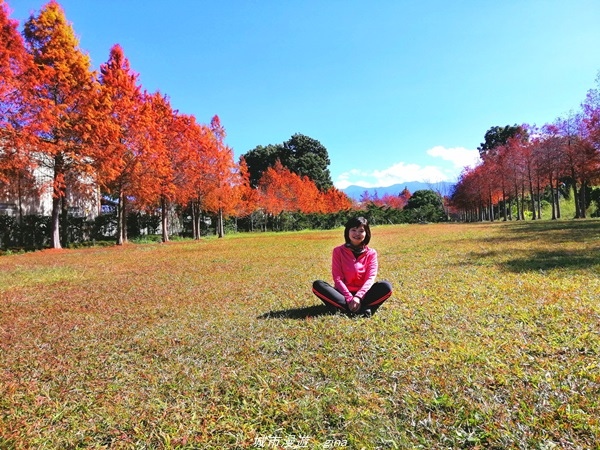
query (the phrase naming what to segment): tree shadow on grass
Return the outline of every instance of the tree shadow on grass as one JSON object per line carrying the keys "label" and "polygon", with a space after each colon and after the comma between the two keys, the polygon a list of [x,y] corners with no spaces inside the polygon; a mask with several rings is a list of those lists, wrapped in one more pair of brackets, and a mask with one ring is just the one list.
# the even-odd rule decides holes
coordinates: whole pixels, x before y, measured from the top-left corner
{"label": "tree shadow on grass", "polygon": [[333,315],[334,313],[329,310],[325,305],[322,304],[299,308],[295,308],[275,311],[269,311],[257,317],[260,319],[273,319],[284,318],[301,320],[319,316]]}
{"label": "tree shadow on grass", "polygon": [[535,241],[542,239],[556,244],[572,242],[595,242],[600,231],[600,221],[596,219],[574,219],[572,220],[544,221],[518,222],[506,228],[506,235],[512,235],[513,238]]}
{"label": "tree shadow on grass", "polygon": [[600,264],[600,258],[590,251],[557,250],[549,251],[543,250],[518,258],[514,258],[503,263],[502,266],[508,271],[520,273],[520,272],[543,271],[563,268],[570,269],[584,270]]}
{"label": "tree shadow on grass", "polygon": [[[562,244],[570,242],[596,242],[598,234],[600,234],[600,220],[596,219],[574,219],[570,220],[560,220],[554,221],[550,220],[524,221],[508,223],[504,229],[504,236],[496,239],[501,242],[511,240],[520,241],[524,240],[529,241],[537,241],[541,240],[551,244]],[[483,239],[487,241],[492,241],[495,239]]]}
{"label": "tree shadow on grass", "polygon": [[[485,251],[467,253],[461,263],[476,266],[494,265],[500,267],[505,271],[517,273],[530,272],[543,272],[557,270],[600,272],[600,241],[597,237],[600,233],[600,220],[593,219],[578,221],[574,220],[522,222],[506,224],[501,236],[485,237],[479,239],[485,246]],[[505,258],[510,255],[510,259]]]}
{"label": "tree shadow on grass", "polygon": [[600,220],[596,219],[574,219],[570,220],[564,220],[552,221],[548,220],[509,222],[503,223],[503,232],[501,236],[486,236],[478,238],[469,237],[455,240],[458,246],[462,241],[467,242],[480,241],[490,245],[498,245],[505,246],[509,243],[538,242],[544,242],[558,245],[572,242],[579,243],[589,242],[594,246],[598,241],[598,236],[600,233]]}

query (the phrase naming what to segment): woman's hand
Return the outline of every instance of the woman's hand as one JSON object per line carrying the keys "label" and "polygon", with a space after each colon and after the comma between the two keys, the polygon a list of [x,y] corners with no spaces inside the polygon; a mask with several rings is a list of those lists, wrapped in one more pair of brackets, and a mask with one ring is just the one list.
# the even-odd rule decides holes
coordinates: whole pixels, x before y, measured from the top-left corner
{"label": "woman's hand", "polygon": [[348,307],[351,312],[357,312],[360,308],[360,299],[357,297],[353,297],[351,301],[349,302],[348,303]]}

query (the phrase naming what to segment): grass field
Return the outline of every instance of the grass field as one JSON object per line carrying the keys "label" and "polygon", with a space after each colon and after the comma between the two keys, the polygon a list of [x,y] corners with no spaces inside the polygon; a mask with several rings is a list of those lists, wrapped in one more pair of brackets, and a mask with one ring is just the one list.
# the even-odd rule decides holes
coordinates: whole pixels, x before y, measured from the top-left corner
{"label": "grass field", "polygon": [[600,449],[600,220],[426,225],[372,227],[372,246],[379,251],[380,277],[393,283],[394,295],[371,320],[326,314],[310,290],[313,279],[330,280],[330,249],[342,241],[343,230],[229,236],[223,239],[32,253],[0,257],[0,449],[56,449],[101,448],[122,449],[325,448],[378,449],[397,448]]}

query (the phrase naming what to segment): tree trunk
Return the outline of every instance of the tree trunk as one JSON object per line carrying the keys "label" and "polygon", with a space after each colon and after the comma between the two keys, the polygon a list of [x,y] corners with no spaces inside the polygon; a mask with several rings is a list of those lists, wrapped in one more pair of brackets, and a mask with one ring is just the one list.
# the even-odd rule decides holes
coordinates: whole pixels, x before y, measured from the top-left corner
{"label": "tree trunk", "polygon": [[199,203],[198,203],[197,208],[197,226],[197,238],[201,240],[202,232],[202,221],[203,215],[202,210]]}
{"label": "tree trunk", "polygon": [[192,229],[193,239],[196,240],[198,239],[196,213],[195,202],[191,202],[190,206],[191,208],[191,212],[192,218],[191,223],[192,221]]}
{"label": "tree trunk", "polygon": [[63,246],[68,246],[69,242],[69,236],[68,231],[69,233],[68,224],[69,221],[68,216],[68,204],[66,196],[66,192],[61,199],[61,228],[60,226],[62,238],[61,240]]}
{"label": "tree trunk", "polygon": [[165,197],[163,197],[165,196],[161,197],[161,214],[162,236],[162,242],[169,242],[168,229],[167,206],[167,201]]}
{"label": "tree trunk", "polygon": [[540,180],[538,176],[537,183],[537,211],[538,219],[541,220],[541,191]]}
{"label": "tree trunk", "polygon": [[[573,190],[574,198],[575,210],[575,214],[574,219],[582,218],[581,212],[582,208],[581,209],[580,202],[579,193],[577,187],[577,182],[574,174],[574,170],[572,170]],[[582,192],[584,188],[582,184]]]}
{"label": "tree trunk", "polygon": [[223,214],[223,212],[221,208],[219,208],[217,216],[217,230],[218,238],[223,238],[224,234]]}
{"label": "tree trunk", "polygon": [[124,193],[123,198],[122,224],[123,236],[123,242],[126,244],[128,241],[128,202],[126,193]]}
{"label": "tree trunk", "polygon": [[525,218],[525,213],[524,215],[526,202],[525,199],[525,188],[524,184],[522,184],[521,189],[521,218],[524,222]]}
{"label": "tree trunk", "polygon": [[585,219],[587,217],[586,208],[586,193],[587,181],[583,181],[582,184],[579,194],[580,195],[580,199],[579,203],[581,211],[580,213],[580,217]]}
{"label": "tree trunk", "polygon": [[19,170],[18,179],[18,214],[19,232],[19,245],[24,246],[25,240],[23,222],[23,215],[22,196],[21,177],[21,173]]}
{"label": "tree trunk", "polygon": [[534,193],[533,181],[531,176],[529,176],[529,189],[531,198],[532,216],[532,220],[536,220],[536,201]]}
{"label": "tree trunk", "polygon": [[53,187],[51,231],[51,248],[58,249],[62,248],[60,238],[60,223],[61,199],[64,194],[61,189],[61,185],[63,176],[62,169],[63,165],[61,156],[56,156],[54,162]]}
{"label": "tree trunk", "polygon": [[51,243],[51,247],[57,249],[61,249],[60,236],[60,197],[53,197],[52,203],[51,230],[52,228]]}
{"label": "tree trunk", "polygon": [[123,218],[124,214],[124,196],[122,188],[119,193],[117,208],[117,240],[116,245],[124,245],[124,222]]}
{"label": "tree trunk", "polygon": [[553,178],[551,174],[550,176],[549,183],[550,189],[550,193],[552,208],[552,213],[551,220],[555,220],[557,219],[556,208],[556,199],[554,193],[554,187]]}
{"label": "tree trunk", "polygon": [[516,213],[516,219],[518,222],[521,218],[520,208],[519,195],[518,186],[519,185],[515,184],[515,193]]}
{"label": "tree trunk", "polygon": [[560,201],[559,190],[560,183],[558,179],[556,183],[555,195],[556,201],[556,205],[557,219],[560,219],[561,217]]}

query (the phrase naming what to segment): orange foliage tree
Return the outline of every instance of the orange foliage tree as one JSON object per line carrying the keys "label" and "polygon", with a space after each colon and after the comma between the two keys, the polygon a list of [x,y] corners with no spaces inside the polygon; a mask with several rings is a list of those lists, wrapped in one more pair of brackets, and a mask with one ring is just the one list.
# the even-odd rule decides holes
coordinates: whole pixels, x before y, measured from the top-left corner
{"label": "orange foliage tree", "polygon": [[195,120],[194,116],[177,114],[173,118],[172,138],[170,145],[171,164],[174,170],[174,202],[183,207],[187,205],[191,206],[193,230],[195,239],[199,238],[198,222],[196,217],[197,211],[195,207],[197,181],[205,169],[204,157],[206,145],[204,144],[205,134],[203,128]]}
{"label": "orange foliage tree", "polygon": [[31,128],[33,124],[30,113],[32,99],[28,87],[32,85],[32,58],[26,50],[23,40],[17,29],[17,22],[9,18],[8,7],[4,1],[0,0],[0,198],[5,196],[18,199],[19,218],[22,216],[22,200],[26,192],[35,193],[35,186],[31,164],[30,154],[27,150],[30,146],[32,137]]}
{"label": "orange foliage tree", "polygon": [[252,188],[250,178],[250,174],[245,159],[241,157],[238,165],[239,171],[240,183],[236,185],[236,192],[235,197],[237,201],[235,208],[234,214],[236,218],[249,216],[257,209],[259,201],[259,195],[257,190]]}
{"label": "orange foliage tree", "polygon": [[329,189],[321,193],[323,210],[321,212],[328,213],[334,213],[345,210],[351,209],[355,206],[354,203],[350,197],[342,191],[334,187],[330,187]]}
{"label": "orange foliage tree", "polygon": [[219,116],[215,115],[211,121],[210,128],[212,135],[207,151],[208,169],[204,179],[204,196],[203,201],[204,209],[217,215],[216,233],[220,239],[224,234],[224,218],[233,214],[240,201],[238,188],[243,181],[240,175],[239,169],[234,160],[233,150],[224,143],[226,133],[220,122]]}
{"label": "orange foliage tree", "polygon": [[[286,170],[278,159],[274,165],[267,168],[263,173],[259,181],[258,186],[260,197],[259,203],[261,207],[267,215],[276,216],[284,211],[292,209],[291,203],[294,198],[293,184],[289,184],[289,179],[294,174],[287,169]],[[284,180],[287,178],[287,182]]]}
{"label": "orange foliage tree", "polygon": [[89,181],[93,172],[92,157],[89,146],[85,142],[96,123],[90,120],[98,98],[98,84],[90,67],[89,57],[80,50],[72,27],[66,20],[63,10],[55,0],[51,0],[40,12],[37,17],[31,16],[25,24],[24,31],[26,46],[33,58],[36,68],[35,73],[36,83],[32,90],[36,95],[34,119],[41,128],[37,131],[37,141],[35,152],[37,163],[51,173],[53,197],[52,206],[52,228],[51,245],[55,248],[61,248],[60,212],[65,219],[68,207],[67,194],[93,187]]}
{"label": "orange foliage tree", "polygon": [[176,122],[176,112],[172,110],[171,106],[166,96],[155,93],[152,97],[152,101],[155,124],[153,130],[155,134],[153,142],[153,148],[156,159],[154,164],[155,174],[155,181],[158,181],[162,228],[162,241],[165,242],[169,240],[169,224],[168,220],[170,208],[172,203],[176,197],[176,193],[175,176],[179,160],[178,148],[175,138],[177,130],[174,126]]}
{"label": "orange foliage tree", "polygon": [[141,148],[140,159],[140,166],[135,178],[133,196],[138,207],[150,211],[159,208],[161,212],[162,232],[162,239],[165,243],[169,238],[168,209],[175,196],[174,169],[174,150],[171,145],[171,140],[173,129],[174,113],[167,98],[158,92],[144,95],[144,106],[142,115],[145,121],[145,139]]}
{"label": "orange foliage tree", "polygon": [[407,204],[410,197],[410,193],[407,195],[401,193],[398,195],[386,194],[385,193],[381,199],[382,204],[391,208],[398,209],[403,209]]}
{"label": "orange foliage tree", "polygon": [[180,204],[189,206],[191,211],[193,235],[194,239],[199,239],[201,232],[202,205],[204,196],[208,190],[207,183],[208,174],[210,169],[210,159],[208,153],[212,144],[213,136],[209,127],[203,124],[199,124],[193,116],[181,116],[177,119],[181,122],[184,139],[181,143],[184,163],[178,170],[180,176],[177,185],[177,197]]}
{"label": "orange foliage tree", "polygon": [[131,70],[129,62],[119,45],[114,45],[110,51],[109,60],[100,67],[100,76],[103,98],[107,104],[107,114],[104,122],[113,126],[106,128],[108,132],[104,136],[104,145],[97,147],[103,151],[96,152],[94,157],[98,180],[103,191],[117,199],[117,244],[121,245],[127,241],[126,208],[128,195],[132,195],[132,183],[139,166],[139,160],[144,140],[144,123],[141,116],[142,102],[141,88],[137,83],[138,76]]}
{"label": "orange foliage tree", "polygon": [[[301,212],[306,213],[325,212],[326,208],[324,202],[324,198],[314,183],[307,176],[301,177],[283,166],[279,160],[273,166],[268,168],[263,174],[259,182],[258,188],[260,197],[259,204],[265,212],[267,214],[274,217],[279,215],[284,212]],[[330,196],[335,197],[335,191],[331,191]]]}

